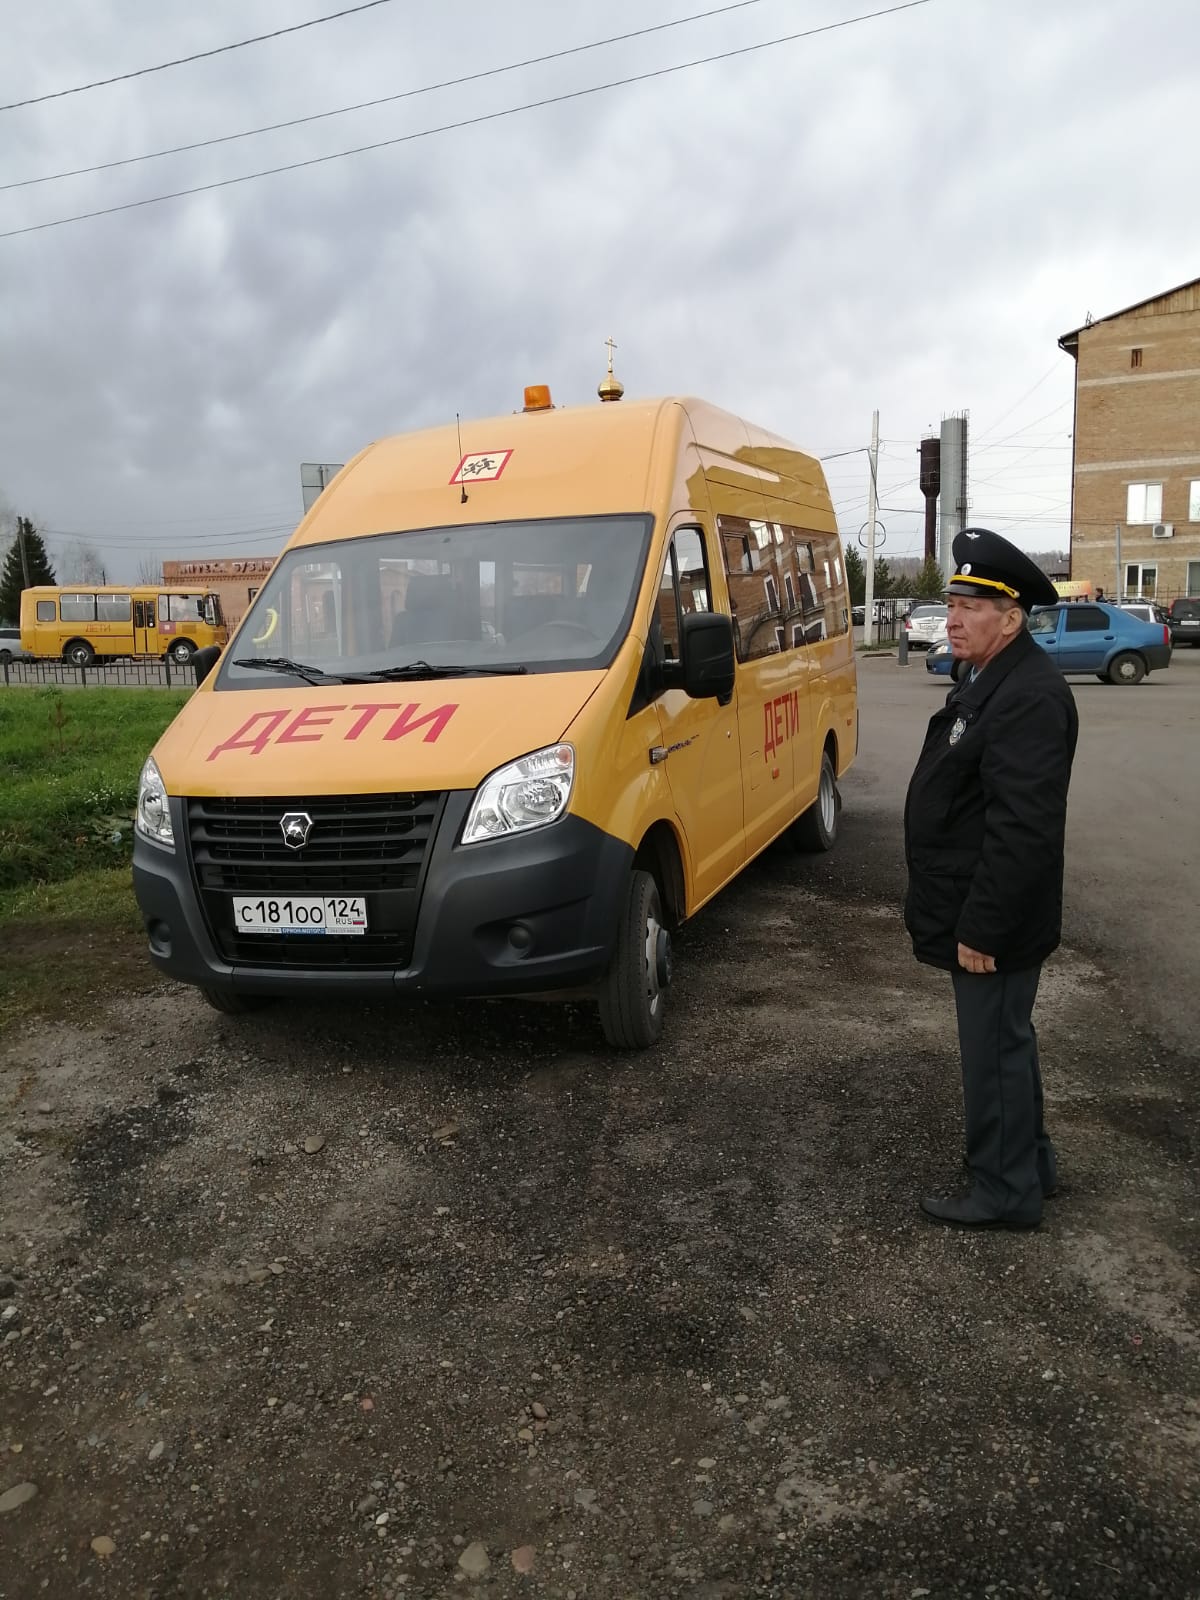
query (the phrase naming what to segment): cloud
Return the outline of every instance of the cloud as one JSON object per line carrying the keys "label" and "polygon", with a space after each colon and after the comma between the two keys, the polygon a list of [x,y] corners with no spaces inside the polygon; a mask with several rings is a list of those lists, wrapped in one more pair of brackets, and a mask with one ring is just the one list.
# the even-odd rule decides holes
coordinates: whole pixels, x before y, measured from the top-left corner
{"label": "cloud", "polygon": [[[342,459],[386,432],[515,408],[525,382],[548,381],[558,402],[591,403],[611,333],[627,394],[699,393],[821,453],[865,446],[873,407],[881,411],[887,498],[890,551],[920,545],[915,443],[949,411],[970,410],[976,507],[1009,524],[1028,547],[1065,544],[1072,367],[1055,342],[1066,329],[1195,276],[1189,64],[1200,44],[1200,14],[1184,4],[1104,0],[1063,14],[1029,0],[938,0],[836,33],[307,169],[0,242],[0,412],[6,421],[0,490],[52,529],[82,535],[125,577],[148,547],[161,556],[273,552],[300,513],[299,462]],[[3,116],[0,182],[107,160],[431,83],[689,13],[686,0],[620,0],[569,7],[529,0],[498,8],[467,0],[456,8],[388,6],[273,43]],[[763,4],[617,47],[283,132],[0,196],[0,231],[418,131],[851,16],[853,0]],[[212,11],[163,9],[147,0],[63,0],[10,17],[7,61],[33,64],[0,98],[22,97],[216,45],[233,36]],[[865,515],[866,461],[857,455],[828,465],[848,534]],[[237,33],[256,33],[297,20],[286,0],[259,0],[238,12]],[[1130,70],[1133,36],[1154,73]]]}

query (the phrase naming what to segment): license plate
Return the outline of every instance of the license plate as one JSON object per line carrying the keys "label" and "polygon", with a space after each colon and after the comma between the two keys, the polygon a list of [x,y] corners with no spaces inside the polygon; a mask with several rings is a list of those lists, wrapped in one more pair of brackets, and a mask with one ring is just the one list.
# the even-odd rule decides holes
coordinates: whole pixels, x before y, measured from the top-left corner
{"label": "license plate", "polygon": [[365,900],[361,897],[332,896],[322,897],[263,897],[233,897],[233,915],[237,931],[248,934],[331,935],[363,935],[367,928]]}
{"label": "license plate", "polygon": [[1187,628],[1192,627],[1200,627],[1200,620],[1186,619],[1181,622],[1180,626]]}

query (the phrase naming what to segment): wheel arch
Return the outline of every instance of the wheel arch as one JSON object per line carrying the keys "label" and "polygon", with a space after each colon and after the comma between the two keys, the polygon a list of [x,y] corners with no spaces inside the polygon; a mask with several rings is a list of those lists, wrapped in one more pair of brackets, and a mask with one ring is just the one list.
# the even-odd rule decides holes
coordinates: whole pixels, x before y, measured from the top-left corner
{"label": "wheel arch", "polygon": [[671,925],[676,928],[684,921],[688,913],[685,875],[682,848],[672,825],[664,819],[660,819],[651,825],[638,846],[633,865],[634,870],[644,870],[650,872],[657,882],[664,909]]}

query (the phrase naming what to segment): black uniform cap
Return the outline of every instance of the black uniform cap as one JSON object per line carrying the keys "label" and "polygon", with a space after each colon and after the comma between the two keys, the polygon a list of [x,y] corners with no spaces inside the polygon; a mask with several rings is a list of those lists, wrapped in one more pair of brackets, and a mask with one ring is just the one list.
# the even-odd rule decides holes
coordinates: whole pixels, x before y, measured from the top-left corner
{"label": "black uniform cap", "polygon": [[1011,600],[1028,612],[1035,607],[1055,604],[1060,598],[1051,581],[1026,554],[1000,535],[985,528],[968,528],[955,535],[952,547],[955,573],[947,587],[946,593]]}

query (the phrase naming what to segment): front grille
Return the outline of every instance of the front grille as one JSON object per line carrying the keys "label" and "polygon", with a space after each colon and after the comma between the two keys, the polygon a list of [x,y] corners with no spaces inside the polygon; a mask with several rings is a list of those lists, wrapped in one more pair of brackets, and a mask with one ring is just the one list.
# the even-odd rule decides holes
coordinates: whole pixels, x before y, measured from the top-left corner
{"label": "front grille", "polygon": [[[187,801],[189,851],[206,917],[223,958],[239,965],[372,968],[404,966],[410,958],[423,871],[446,797],[441,793],[264,798],[195,798]],[[232,895],[299,895],[356,894],[366,898],[368,933],[354,936],[252,935],[237,932],[232,919]],[[289,812],[306,812],[313,822],[305,846],[293,850],[284,843],[281,819]]]}

